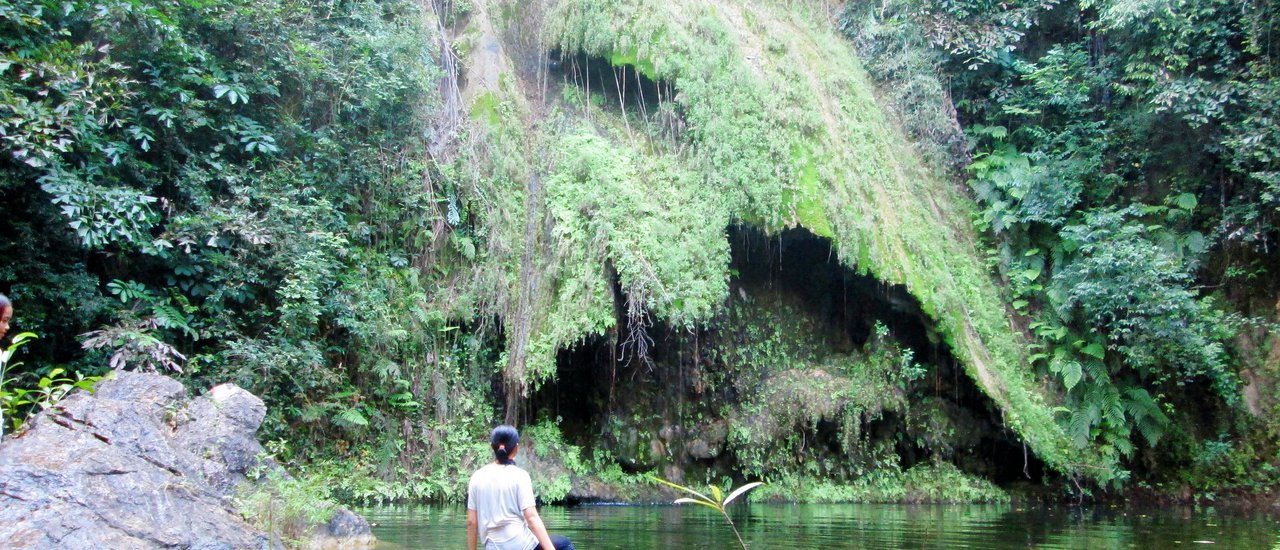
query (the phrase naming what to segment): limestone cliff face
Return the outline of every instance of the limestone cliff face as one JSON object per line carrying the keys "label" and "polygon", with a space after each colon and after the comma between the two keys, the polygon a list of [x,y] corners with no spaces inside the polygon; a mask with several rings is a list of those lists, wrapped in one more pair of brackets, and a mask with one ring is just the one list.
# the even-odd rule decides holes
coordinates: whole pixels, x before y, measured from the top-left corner
{"label": "limestone cliff face", "polygon": [[[281,548],[281,541],[247,523],[233,506],[232,497],[254,467],[277,467],[259,459],[263,450],[255,435],[266,411],[261,399],[233,385],[219,385],[204,395],[190,400],[180,382],[160,375],[124,372],[99,384],[95,394],[78,392],[36,416],[25,433],[0,443],[0,537],[6,548],[151,548],[244,549]],[[366,521],[344,510],[336,514],[329,529],[318,531],[317,543],[332,542],[336,534],[355,547],[370,546],[373,541]]]}
{"label": "limestone cliff face", "polygon": [[556,375],[556,354],[590,337],[607,334],[643,360],[654,321],[680,327],[706,326],[725,310],[734,280],[727,240],[728,228],[746,226],[773,235],[800,227],[829,242],[834,257],[847,268],[908,291],[974,384],[1001,410],[1002,420],[1044,461],[1059,472],[1093,476],[1100,457],[1070,443],[1051,411],[1059,398],[1032,376],[1026,345],[977,249],[970,199],[955,184],[922,164],[908,140],[877,102],[861,63],[833,30],[829,15],[819,3],[633,0],[605,3],[579,0],[535,2],[481,1],[452,31],[456,50],[463,52],[462,108],[470,113],[466,145],[454,150],[455,160],[470,173],[468,202],[477,213],[477,237],[490,245],[472,283],[493,299],[489,309],[503,319],[507,339],[505,361],[509,417],[522,396]]}

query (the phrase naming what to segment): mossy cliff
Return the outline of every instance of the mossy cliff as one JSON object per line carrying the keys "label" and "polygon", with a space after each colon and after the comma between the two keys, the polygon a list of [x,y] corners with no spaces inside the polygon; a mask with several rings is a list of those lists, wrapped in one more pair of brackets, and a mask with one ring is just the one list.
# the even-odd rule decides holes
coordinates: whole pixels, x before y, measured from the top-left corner
{"label": "mossy cliff", "polygon": [[5,369],[4,418],[17,420],[58,400],[44,385],[121,370],[170,370],[192,389],[232,381],[265,400],[264,436],[280,461],[318,469],[339,496],[360,500],[458,499],[470,470],[489,459],[483,435],[502,419],[529,429],[526,449],[561,497],[639,499],[643,474],[724,484],[766,478],[779,499],[987,499],[1026,482],[1078,498],[1130,484],[1185,496],[1274,490],[1280,468],[1275,368],[1279,133],[1265,123],[1280,91],[1270,11],[1259,9],[1116,10],[1133,2],[818,2],[811,0],[430,0],[133,2],[113,0],[49,10],[37,0],[17,0],[0,41],[0,104],[15,106],[0,125],[6,146],[0,178],[0,289],[16,303],[10,336],[23,355]]}
{"label": "mossy cliff", "polygon": [[1026,345],[977,249],[970,222],[973,206],[954,183],[923,165],[909,142],[877,103],[865,71],[820,10],[765,2],[565,1],[538,3],[477,3],[455,27],[455,50],[465,52],[461,97],[470,118],[459,125],[460,145],[452,151],[460,207],[467,215],[456,230],[474,267],[456,278],[486,298],[469,311],[501,317],[506,343],[502,359],[508,419],[518,419],[530,391],[557,377],[557,355],[592,338],[605,337],[631,368],[652,362],[653,325],[692,332],[722,322],[733,279],[727,230],[732,226],[752,227],[770,236],[798,226],[829,242],[835,260],[850,270],[907,290],[965,371],[1034,454],[1055,470],[1073,476],[1101,478],[1112,466],[1072,444],[1054,419],[1054,397],[1037,384],[1028,365]]}

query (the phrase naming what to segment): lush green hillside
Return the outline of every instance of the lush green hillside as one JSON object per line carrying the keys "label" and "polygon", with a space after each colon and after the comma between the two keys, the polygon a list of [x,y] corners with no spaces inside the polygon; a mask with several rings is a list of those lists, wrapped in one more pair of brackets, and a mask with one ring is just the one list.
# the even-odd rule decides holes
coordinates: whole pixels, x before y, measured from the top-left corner
{"label": "lush green hillside", "polygon": [[598,4],[563,2],[547,18],[560,25],[549,30],[562,49],[613,60],[624,59],[653,79],[671,82],[677,105],[689,128],[671,148],[685,144],[702,193],[720,198],[731,219],[772,231],[798,225],[832,241],[842,263],[890,283],[905,285],[939,327],[972,378],[1006,411],[1006,420],[1028,440],[1037,453],[1060,469],[1074,473],[1081,462],[1054,421],[1045,398],[1030,379],[1025,352],[975,248],[973,234],[967,223],[971,207],[949,182],[922,168],[913,150],[876,105],[870,81],[848,47],[827,28],[804,15],[767,6],[686,3],[667,18],[668,5],[661,2],[622,3],[602,9]]}
{"label": "lush green hillside", "polygon": [[1261,419],[1277,403],[1268,333],[1275,293],[1268,248],[1274,244],[1271,3],[1247,2],[1238,18],[1213,1],[1172,3],[885,3],[586,1],[499,2],[127,2],[51,4],[6,0],[0,6],[0,135],[3,145],[0,289],[17,302],[17,328],[41,334],[4,390],[31,385],[55,367],[90,376],[114,367],[175,371],[194,386],[232,380],[267,399],[273,453],[333,478],[341,496],[372,499],[456,498],[466,471],[483,458],[486,427],[503,419],[532,427],[530,456],[546,496],[644,499],[640,472],[682,479],[769,478],[774,499],[1004,499],[989,482],[1037,481],[1070,493],[1136,484],[1257,489],[1273,485],[1276,428]]}

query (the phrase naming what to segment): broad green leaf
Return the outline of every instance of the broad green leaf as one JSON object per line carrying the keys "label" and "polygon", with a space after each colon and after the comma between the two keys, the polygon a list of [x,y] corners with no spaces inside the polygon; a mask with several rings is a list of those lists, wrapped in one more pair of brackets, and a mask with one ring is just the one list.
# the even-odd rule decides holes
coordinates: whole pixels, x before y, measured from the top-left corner
{"label": "broad green leaf", "polygon": [[1081,353],[1085,354],[1100,360],[1104,359],[1105,349],[1100,343],[1094,342],[1081,349]]}
{"label": "broad green leaf", "polygon": [[701,505],[723,513],[723,509],[719,506],[715,505],[710,502],[696,499],[686,498],[679,498],[672,502],[676,504],[682,504],[689,503]]}
{"label": "broad green leaf", "polygon": [[1069,392],[1079,383],[1083,376],[1083,371],[1080,363],[1074,361],[1070,361],[1062,365],[1062,375],[1064,385]]}
{"label": "broad green leaf", "polygon": [[1197,198],[1192,193],[1182,193],[1176,197],[1174,202],[1178,207],[1189,211],[1194,209],[1198,203]]}
{"label": "broad green leaf", "polygon": [[759,486],[764,484],[764,482],[753,482],[742,486],[730,493],[724,500],[722,504],[723,506],[727,506],[735,499],[749,491]]}
{"label": "broad green leaf", "polygon": [[712,500],[705,495],[687,487],[673,483],[661,478],[651,475],[647,475],[652,480],[686,493],[691,494],[703,500],[710,502]]}
{"label": "broad green leaf", "polygon": [[348,426],[368,426],[369,423],[367,417],[355,409],[348,409],[342,412],[334,419],[338,424]]}
{"label": "broad green leaf", "polygon": [[1207,241],[1201,232],[1192,231],[1183,236],[1183,241],[1188,253],[1194,255],[1198,255],[1204,253],[1208,246]]}

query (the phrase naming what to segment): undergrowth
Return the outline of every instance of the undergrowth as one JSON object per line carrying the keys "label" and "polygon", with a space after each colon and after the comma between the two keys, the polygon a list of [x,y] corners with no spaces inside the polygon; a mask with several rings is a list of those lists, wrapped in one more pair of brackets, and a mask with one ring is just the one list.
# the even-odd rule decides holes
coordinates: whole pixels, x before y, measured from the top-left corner
{"label": "undergrowth", "polygon": [[306,546],[314,528],[325,525],[333,516],[337,509],[337,504],[331,499],[327,480],[317,477],[292,478],[279,468],[264,472],[251,472],[252,483],[243,484],[235,498],[236,508],[250,524],[268,534],[272,541],[290,548],[298,548]]}
{"label": "undergrowth", "polygon": [[817,477],[798,475],[772,480],[753,494],[757,499],[778,502],[841,503],[1004,503],[1009,501],[1009,495],[988,481],[965,474],[948,463],[938,465],[920,464],[906,470],[890,469],[875,470],[851,482],[837,482]]}

